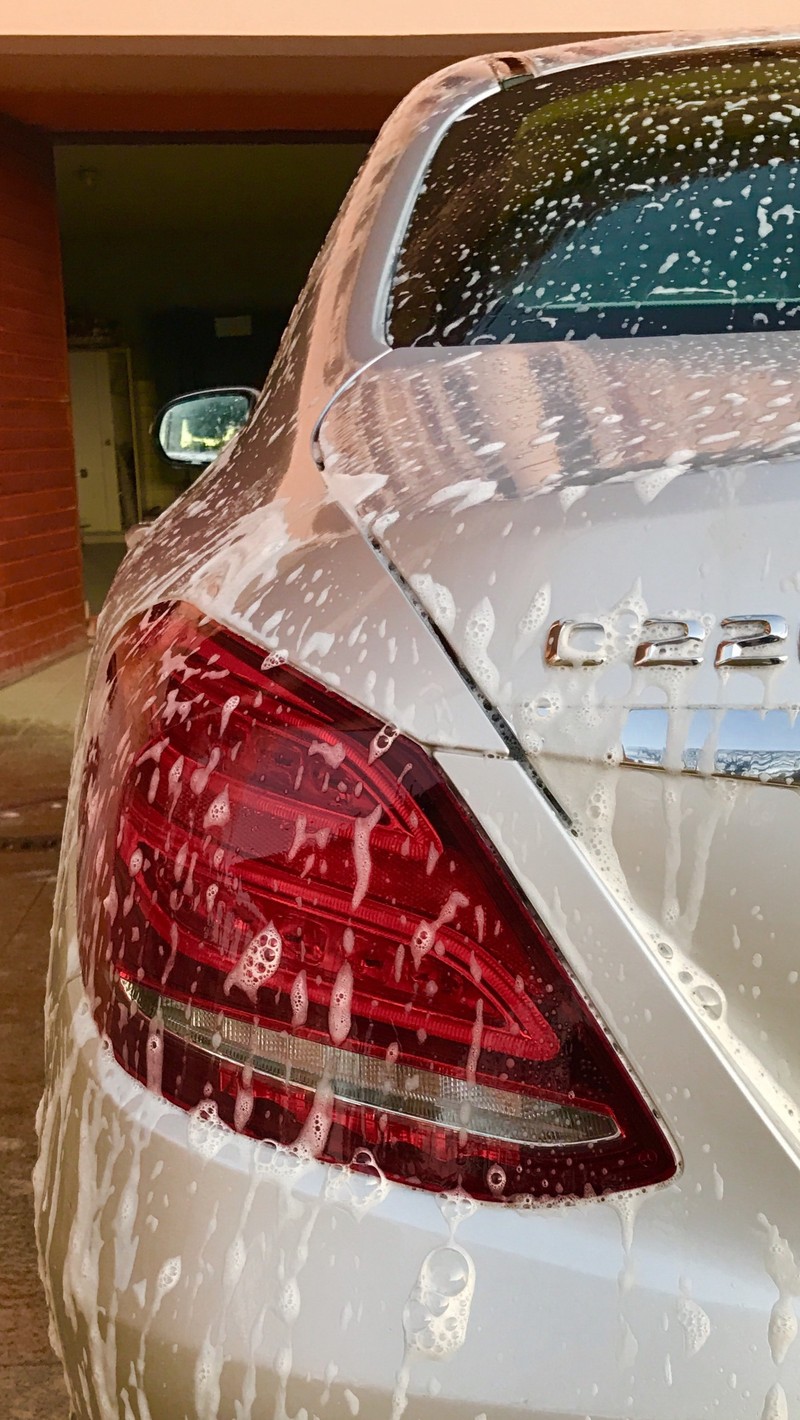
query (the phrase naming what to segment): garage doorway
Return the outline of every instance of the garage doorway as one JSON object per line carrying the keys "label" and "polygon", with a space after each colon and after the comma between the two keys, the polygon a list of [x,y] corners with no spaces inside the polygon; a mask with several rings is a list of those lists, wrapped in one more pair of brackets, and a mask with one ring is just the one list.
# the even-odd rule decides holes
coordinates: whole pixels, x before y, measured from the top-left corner
{"label": "garage doorway", "polygon": [[159,457],[150,432],[160,405],[189,390],[216,385],[262,385],[307,272],[368,149],[369,135],[348,135],[332,141],[282,134],[279,141],[58,143],[55,150],[85,592],[90,613],[97,614],[125,549],[125,532],[135,523],[155,518],[190,484],[192,473],[176,472]]}

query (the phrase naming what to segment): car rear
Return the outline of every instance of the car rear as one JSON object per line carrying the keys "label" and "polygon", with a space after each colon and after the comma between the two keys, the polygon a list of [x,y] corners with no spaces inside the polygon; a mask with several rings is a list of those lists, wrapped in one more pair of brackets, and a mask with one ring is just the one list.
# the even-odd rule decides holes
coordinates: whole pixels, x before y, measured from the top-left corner
{"label": "car rear", "polygon": [[[76,771],[57,915],[49,1013],[50,1085],[40,1114],[39,1237],[49,1298],[75,1409],[81,1416],[452,1415],[748,1416],[781,1420],[800,1388],[793,1300],[800,1288],[792,1247],[798,1164],[790,1072],[771,1090],[771,1059],[752,1037],[730,1041],[673,921],[628,881],[661,874],[672,842],[648,818],[650,851],[636,836],[637,785],[656,776],[618,761],[632,653],[648,611],[677,615],[677,581],[656,609],[634,595],[605,607],[616,580],[688,568],[656,526],[649,561],[639,541],[633,476],[650,476],[668,460],[637,463],[635,377],[624,367],[633,313],[619,315],[620,357],[598,402],[599,343],[541,341],[571,301],[538,307],[488,262],[440,272],[446,222],[481,215],[470,183],[471,216],[449,198],[430,224],[436,184],[428,181],[394,275],[394,348],[329,391],[312,380],[327,333],[324,303],[341,297],[340,230],[251,423],[232,451],[129,557],[104,618]],[[531,153],[523,108],[547,109],[545,132],[581,118],[569,77],[534,80],[537,60],[489,62],[427,91],[442,142],[460,144],[483,105],[516,105],[514,139]],[[676,65],[691,125],[700,87],[728,62],[702,54],[621,62],[576,83],[602,133],[626,97],[670,92],[657,67]],[[409,190],[396,142],[383,138],[342,219],[366,244]],[[572,618],[609,631],[603,694],[582,675],[594,662],[552,666],[545,655],[550,622]],[[589,419],[579,441],[558,443],[564,367],[573,359]],[[568,319],[600,320],[612,301],[580,290]],[[627,814],[624,863],[613,839],[616,792]],[[737,589],[721,559],[710,580],[716,601]],[[567,167],[549,175],[559,213],[571,182]],[[713,509],[697,534],[710,559],[717,526]],[[718,822],[704,782],[694,817]],[[453,128],[454,89],[475,90]],[[606,569],[588,588],[579,579],[591,557]],[[774,320],[791,321],[783,294],[770,307]],[[693,499],[689,479],[664,497]]]}

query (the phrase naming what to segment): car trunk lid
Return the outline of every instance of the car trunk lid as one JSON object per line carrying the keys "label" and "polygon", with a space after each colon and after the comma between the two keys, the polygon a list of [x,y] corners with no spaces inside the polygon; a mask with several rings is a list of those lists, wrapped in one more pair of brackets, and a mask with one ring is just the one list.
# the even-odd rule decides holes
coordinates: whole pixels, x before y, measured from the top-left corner
{"label": "car trunk lid", "polygon": [[[632,916],[712,1031],[730,1030],[729,1049],[750,1074],[770,1081],[796,1105],[800,1096],[800,1034],[797,1030],[793,845],[800,826],[800,803],[786,781],[800,777],[800,658],[800,566],[796,530],[800,523],[800,337],[793,332],[390,352],[335,401],[320,429],[320,448],[331,495],[350,509],[376,548],[418,601],[492,715],[502,717],[510,743],[555,797],[605,882]],[[718,641],[756,633],[752,625],[725,630],[722,621],[739,616],[784,618],[787,636],[775,647],[778,665],[715,667]],[[692,664],[633,665],[649,621],[688,621],[700,629]],[[558,622],[591,623],[574,633],[574,646],[602,651],[599,664],[554,665],[547,641]]]}

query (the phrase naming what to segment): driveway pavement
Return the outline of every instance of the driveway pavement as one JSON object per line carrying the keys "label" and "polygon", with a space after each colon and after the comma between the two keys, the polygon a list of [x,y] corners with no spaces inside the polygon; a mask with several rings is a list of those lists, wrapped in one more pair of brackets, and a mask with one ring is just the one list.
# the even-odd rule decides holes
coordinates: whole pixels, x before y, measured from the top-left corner
{"label": "driveway pavement", "polygon": [[33,1231],[31,1175],[35,1157],[34,1117],[42,1089],[42,1015],[53,898],[72,747],[73,726],[80,704],[85,661],[83,653],[0,691],[0,1082],[0,1258],[0,1417],[4,1420],[67,1420],[67,1402],[60,1369],[48,1342],[48,1321],[38,1273]]}

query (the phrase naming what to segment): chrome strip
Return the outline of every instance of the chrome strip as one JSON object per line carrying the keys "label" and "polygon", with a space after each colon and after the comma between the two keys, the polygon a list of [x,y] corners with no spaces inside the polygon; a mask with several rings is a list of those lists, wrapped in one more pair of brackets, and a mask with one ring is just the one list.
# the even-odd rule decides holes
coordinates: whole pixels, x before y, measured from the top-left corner
{"label": "chrome strip", "polygon": [[[800,31],[774,28],[721,33],[701,30],[693,33],[678,31],[664,42],[665,37],[657,32],[640,36],[643,42],[640,47],[625,47],[626,36],[595,40],[577,41],[516,52],[525,60],[529,60],[531,75],[536,78],[547,78],[551,75],[612,62],[622,62],[643,58],[661,58],[676,54],[687,55],[708,50],[720,51],[757,45],[773,47],[786,45],[795,46],[800,40]],[[567,57],[562,62],[542,63],[562,50]],[[612,48],[618,40],[619,48]]]}
{"label": "chrome strip", "polygon": [[408,1119],[427,1119],[442,1128],[463,1131],[529,1146],[564,1147],[616,1138],[619,1132],[614,1119],[605,1114],[492,1087],[310,1040],[289,1031],[277,1031],[163,996],[154,989],[120,978],[119,985],[134,1014],[138,1011],[151,1022],[151,1030],[176,1036],[216,1059],[251,1068],[253,1073],[313,1094],[325,1083],[336,1098],[358,1106],[365,1106]]}
{"label": "chrome strip", "polygon": [[800,717],[785,710],[729,709],[671,709],[649,707],[630,709],[621,735],[622,765],[709,777],[722,777],[786,787],[800,786]]}

